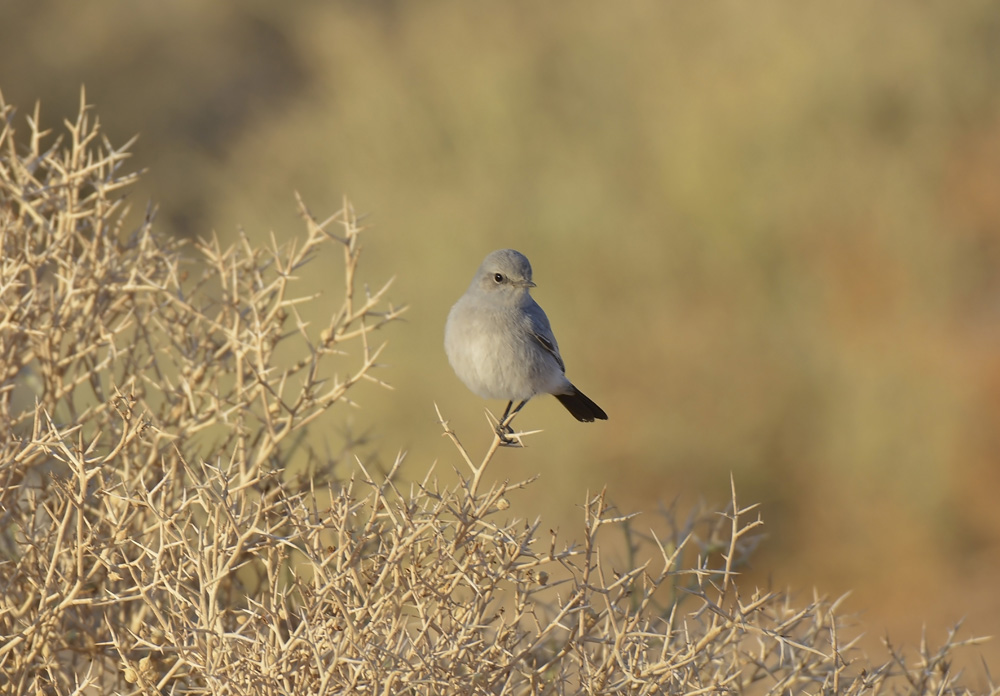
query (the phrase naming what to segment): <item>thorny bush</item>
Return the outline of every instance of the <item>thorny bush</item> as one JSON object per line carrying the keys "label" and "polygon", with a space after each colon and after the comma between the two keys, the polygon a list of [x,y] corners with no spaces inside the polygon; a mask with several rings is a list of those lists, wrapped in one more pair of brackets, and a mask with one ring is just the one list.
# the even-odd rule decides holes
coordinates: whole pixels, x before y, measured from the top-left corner
{"label": "thorny bush", "polygon": [[[123,170],[129,146],[111,147],[85,105],[59,138],[41,129],[36,107],[24,143],[15,137],[14,110],[0,99],[0,672],[0,691],[7,693],[270,694],[435,694],[968,693],[948,664],[959,641],[953,634],[939,650],[922,646],[913,660],[894,650],[888,664],[872,665],[844,637],[836,603],[819,598],[797,607],[788,595],[758,590],[743,597],[735,583],[739,565],[754,548],[759,521],[733,497],[727,509],[675,517],[667,538],[639,534],[631,517],[615,513],[600,494],[586,501],[580,543],[566,544],[541,524],[507,519],[508,494],[534,482],[488,483],[485,473],[500,441],[475,461],[438,414],[456,449],[457,484],[441,485],[430,475],[406,487],[399,481],[398,464],[378,476],[358,458],[348,479],[334,477],[332,457],[314,452],[306,435],[334,405],[346,406],[359,383],[373,380],[380,348],[371,335],[402,312],[386,300],[388,284],[373,293],[357,290],[361,227],[349,204],[320,222],[300,203],[306,233],[298,243],[257,248],[245,238],[225,247],[216,239],[186,245],[154,234],[152,213],[127,232],[124,192],[137,176]],[[332,246],[343,251],[343,301],[318,333],[299,314],[315,297],[302,294],[295,272]],[[615,571],[602,555],[597,536],[607,528],[627,531],[634,566]]]}

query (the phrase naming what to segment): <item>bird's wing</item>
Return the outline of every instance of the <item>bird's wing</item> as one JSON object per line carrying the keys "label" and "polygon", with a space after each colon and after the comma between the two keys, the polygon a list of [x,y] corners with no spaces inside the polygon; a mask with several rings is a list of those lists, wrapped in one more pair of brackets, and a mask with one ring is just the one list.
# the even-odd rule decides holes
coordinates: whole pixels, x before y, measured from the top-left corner
{"label": "bird's wing", "polygon": [[559,352],[558,346],[545,313],[535,302],[533,307],[528,308],[527,314],[531,320],[531,333],[534,338],[547,352],[553,356],[563,373],[565,373],[565,366]]}
{"label": "bird's wing", "polygon": [[544,336],[534,333],[533,336],[543,348],[553,356],[558,364],[563,373],[565,373],[565,367],[557,348],[549,339]]}

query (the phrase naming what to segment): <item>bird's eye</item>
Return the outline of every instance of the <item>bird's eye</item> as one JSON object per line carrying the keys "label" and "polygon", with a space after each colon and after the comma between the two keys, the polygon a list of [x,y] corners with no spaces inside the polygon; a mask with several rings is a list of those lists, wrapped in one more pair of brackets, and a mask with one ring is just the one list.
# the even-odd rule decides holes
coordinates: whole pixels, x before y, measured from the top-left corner
{"label": "bird's eye", "polygon": [[495,273],[493,277],[495,282],[499,284],[503,282],[504,278],[503,274],[499,273]]}

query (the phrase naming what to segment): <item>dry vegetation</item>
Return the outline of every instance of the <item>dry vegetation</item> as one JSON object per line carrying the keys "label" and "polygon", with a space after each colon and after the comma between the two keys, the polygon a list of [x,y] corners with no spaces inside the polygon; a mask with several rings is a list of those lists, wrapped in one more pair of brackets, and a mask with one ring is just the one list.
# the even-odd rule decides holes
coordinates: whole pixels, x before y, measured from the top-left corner
{"label": "dry vegetation", "polygon": [[[391,292],[409,305],[407,329],[393,325],[380,376],[396,388],[354,391],[364,409],[334,408],[306,431],[292,459],[323,445],[331,429],[380,434],[385,468],[399,442],[415,453],[399,470],[406,480],[422,479],[428,460],[449,461],[454,452],[432,423],[435,400],[469,446],[487,444],[477,401],[453,375],[440,347],[444,319],[483,255],[500,245],[522,249],[535,265],[539,297],[569,358],[571,376],[613,416],[610,425],[574,429],[554,400],[530,405],[521,426],[546,429],[529,454],[501,451],[490,477],[544,478],[511,499],[510,515],[529,519],[545,508],[546,526],[574,529],[581,499],[609,482],[609,496],[622,510],[650,510],[663,498],[726,500],[731,471],[743,498],[761,503],[769,536],[742,581],[850,594],[844,610],[865,612],[864,650],[881,658],[880,635],[917,645],[923,626],[937,640],[962,616],[970,634],[992,634],[1000,624],[1000,465],[1000,166],[1000,13],[986,0],[957,3],[800,3],[584,3],[568,11],[563,3],[239,2],[99,3],[5,2],[0,38],[0,90],[25,113],[39,97],[50,124],[75,119],[81,81],[115,144],[142,133],[130,166],[150,169],[129,190],[134,209],[124,229],[136,228],[145,200],[157,201],[157,233],[189,240],[216,229],[224,247],[239,240],[233,222],[244,222],[251,247],[269,246],[268,229],[284,244],[300,233],[292,190],[326,216],[344,191],[378,223],[378,244],[368,244],[361,270],[371,281],[397,276]],[[297,271],[297,295],[330,294],[341,263],[327,255]],[[977,671],[980,656],[1000,672],[1000,641],[991,641],[954,663]],[[303,320],[321,330],[330,308],[327,299],[298,306]]]}
{"label": "dry vegetation", "polygon": [[[358,385],[373,380],[379,353],[372,334],[401,313],[380,291],[362,291],[357,275],[362,229],[349,205],[322,222],[301,206],[306,230],[298,243],[261,249],[245,241],[224,249],[214,240],[185,246],[154,234],[151,215],[134,231],[123,230],[123,195],[136,176],[123,169],[129,147],[112,148],[85,107],[59,138],[40,129],[38,111],[27,120],[27,138],[15,138],[13,110],[0,102],[0,245],[0,691],[7,693],[445,694],[614,693],[969,693],[949,666],[958,638],[874,665],[851,644],[834,601],[797,602],[786,594],[760,590],[740,594],[737,571],[756,544],[759,520],[733,497],[727,509],[673,516],[669,538],[653,539],[597,495],[586,501],[580,542],[562,540],[546,524],[505,517],[509,495],[533,482],[493,483],[487,472],[498,442],[481,459],[470,456],[443,418],[442,426],[456,447],[457,484],[440,485],[430,472],[420,483],[401,484],[395,466],[380,474],[356,459],[347,477],[333,475],[338,458],[308,449],[302,435],[348,404]],[[333,246],[343,250],[344,298],[323,329],[305,325],[297,310],[317,298],[298,294],[296,271]],[[630,539],[626,564],[601,557],[600,537],[614,531]]]}

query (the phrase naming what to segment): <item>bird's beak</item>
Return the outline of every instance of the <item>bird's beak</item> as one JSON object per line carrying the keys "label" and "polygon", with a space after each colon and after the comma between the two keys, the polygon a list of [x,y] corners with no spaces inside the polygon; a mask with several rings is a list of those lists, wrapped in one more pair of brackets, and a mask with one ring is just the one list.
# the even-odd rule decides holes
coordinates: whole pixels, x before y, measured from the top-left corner
{"label": "bird's beak", "polygon": [[520,286],[528,288],[536,287],[535,283],[531,281],[521,281]]}

